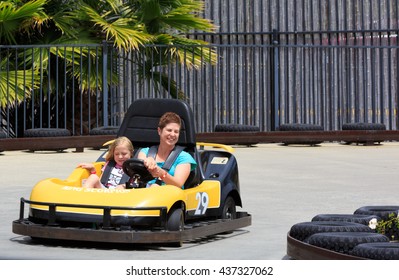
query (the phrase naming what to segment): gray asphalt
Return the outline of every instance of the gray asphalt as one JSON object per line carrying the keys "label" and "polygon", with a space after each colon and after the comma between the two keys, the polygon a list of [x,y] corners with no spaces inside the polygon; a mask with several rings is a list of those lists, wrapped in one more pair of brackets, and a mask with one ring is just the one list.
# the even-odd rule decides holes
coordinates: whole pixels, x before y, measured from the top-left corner
{"label": "gray asphalt", "polygon": [[47,151],[39,152],[13,151],[0,153],[1,204],[0,221],[0,259],[83,259],[87,260],[112,259],[169,260],[173,259],[258,260],[276,260],[289,259],[286,255],[286,235],[293,224],[308,221],[317,214],[350,214],[359,207],[369,205],[398,205],[399,159],[399,143],[393,142],[375,146],[344,145],[337,143],[324,143],[317,147],[301,146],[284,146],[277,144],[262,144],[251,147],[235,147],[235,153],[239,166],[242,199],[244,204],[243,210],[252,214],[252,226],[228,234],[186,243],[180,248],[126,245],[122,246],[84,243],[35,243],[30,238],[12,233],[12,221],[18,218],[20,196],[28,199],[32,186],[40,180],[50,177],[66,178],[75,166],[81,161],[95,161],[102,151],[87,149],[82,153],[76,153],[72,149],[61,153]]}

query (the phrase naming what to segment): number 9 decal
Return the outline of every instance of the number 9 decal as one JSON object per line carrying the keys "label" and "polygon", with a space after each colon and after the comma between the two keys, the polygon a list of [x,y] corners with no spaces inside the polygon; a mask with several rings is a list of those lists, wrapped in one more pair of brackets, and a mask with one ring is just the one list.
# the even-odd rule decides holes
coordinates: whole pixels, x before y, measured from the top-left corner
{"label": "number 9 decal", "polygon": [[195,215],[201,215],[205,214],[206,210],[207,210],[209,201],[209,197],[207,193],[205,192],[200,192],[196,194],[196,199],[198,202],[197,207],[195,213]]}

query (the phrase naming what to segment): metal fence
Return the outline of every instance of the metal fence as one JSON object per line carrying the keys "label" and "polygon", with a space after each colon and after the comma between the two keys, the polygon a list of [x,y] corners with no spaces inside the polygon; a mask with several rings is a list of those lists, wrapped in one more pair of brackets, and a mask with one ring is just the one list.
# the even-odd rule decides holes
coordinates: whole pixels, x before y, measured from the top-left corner
{"label": "metal fence", "polygon": [[[212,47],[217,55],[216,65],[210,65],[206,60],[203,67],[192,69],[187,65],[169,61],[154,69],[164,74],[169,79],[165,86],[158,92],[157,76],[146,80],[141,79],[146,63],[135,63],[141,56],[137,53],[118,53],[109,45],[45,46],[0,46],[0,81],[18,81],[0,89],[0,96],[7,101],[0,118],[2,128],[11,136],[21,137],[25,129],[42,127],[67,128],[75,135],[88,134],[94,127],[119,125],[127,108],[135,99],[148,97],[170,98],[169,89],[175,84],[182,92],[181,98],[185,99],[193,108],[198,132],[210,132],[218,123],[232,123],[256,125],[263,131],[276,130],[281,123],[303,123],[320,124],[327,130],[339,130],[344,122],[377,122],[386,124],[388,129],[398,129],[398,25],[399,3],[392,0],[337,0],[331,1],[309,0],[220,0],[207,2],[204,17],[212,19],[219,28],[215,34],[196,33],[189,36],[210,41],[210,45],[202,48],[205,54]],[[31,60],[27,59],[33,47],[35,50],[34,61],[40,66],[38,71],[30,73],[29,80],[20,75],[20,70],[29,71]],[[11,98],[13,91],[25,94],[20,104]],[[73,55],[73,64],[65,62],[65,55]],[[37,78],[40,82],[36,89],[29,85]],[[86,87],[80,87],[78,81],[85,81]],[[159,52],[168,46],[157,46]],[[91,75],[83,77],[88,68]]]}
{"label": "metal fence", "polygon": [[68,45],[0,46],[0,100],[2,105],[0,119],[1,126],[11,138],[23,136],[24,130],[32,128],[67,128],[75,135],[88,134],[91,128],[104,124],[104,119],[107,123],[109,118],[102,118],[103,112],[107,115],[123,109],[108,105],[115,96],[108,96],[108,89],[113,93],[113,87],[108,87],[106,83],[112,78],[107,77],[108,72],[103,70],[110,65],[110,69],[116,68],[111,64],[116,61],[112,57],[112,52],[108,52],[107,44],[102,45]]}

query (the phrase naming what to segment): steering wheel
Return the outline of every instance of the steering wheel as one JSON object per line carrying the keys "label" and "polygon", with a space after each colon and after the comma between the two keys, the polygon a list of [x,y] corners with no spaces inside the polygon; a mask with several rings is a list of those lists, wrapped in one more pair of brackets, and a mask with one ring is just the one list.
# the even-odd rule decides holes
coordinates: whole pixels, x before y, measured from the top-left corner
{"label": "steering wheel", "polygon": [[135,182],[142,187],[142,182],[147,182],[153,179],[155,179],[154,178],[144,165],[144,164],[143,160],[139,159],[132,158],[127,160],[123,163],[123,169],[125,173],[126,174],[131,178],[133,178]]}

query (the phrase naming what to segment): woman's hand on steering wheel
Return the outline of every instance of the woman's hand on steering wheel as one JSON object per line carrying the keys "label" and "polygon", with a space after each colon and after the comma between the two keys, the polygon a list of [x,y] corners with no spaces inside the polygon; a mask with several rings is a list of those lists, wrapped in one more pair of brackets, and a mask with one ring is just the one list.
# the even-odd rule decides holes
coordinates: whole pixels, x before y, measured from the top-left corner
{"label": "woman's hand on steering wheel", "polygon": [[152,176],[155,178],[160,176],[162,171],[161,168],[159,168],[156,162],[152,157],[144,159],[144,165]]}

